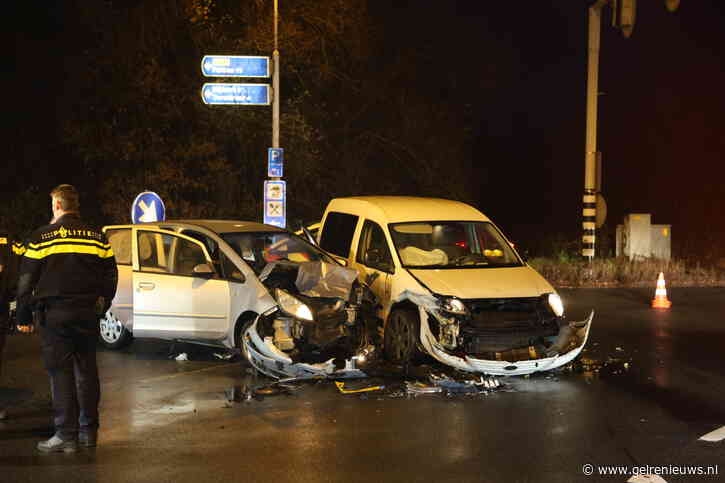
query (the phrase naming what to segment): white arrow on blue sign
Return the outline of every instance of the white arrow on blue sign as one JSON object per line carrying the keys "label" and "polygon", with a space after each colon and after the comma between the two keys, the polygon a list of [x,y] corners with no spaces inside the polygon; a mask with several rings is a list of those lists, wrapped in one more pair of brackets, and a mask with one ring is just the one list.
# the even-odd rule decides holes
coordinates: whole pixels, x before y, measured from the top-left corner
{"label": "white arrow on blue sign", "polygon": [[131,213],[132,223],[136,224],[138,223],[164,221],[165,219],[165,206],[159,195],[150,191],[146,191],[137,195],[132,205]]}
{"label": "white arrow on blue sign", "polygon": [[215,83],[205,83],[202,88],[202,99],[205,104],[216,105],[270,105],[270,92],[269,85],[265,84]]}
{"label": "white arrow on blue sign", "polygon": [[268,148],[268,177],[276,177],[278,178],[283,177],[283,155],[284,151],[283,148]]}
{"label": "white arrow on blue sign", "polygon": [[263,56],[239,56],[217,55],[205,55],[202,60],[201,67],[203,75],[209,77],[260,77],[265,78],[270,76],[269,61],[269,57]]}

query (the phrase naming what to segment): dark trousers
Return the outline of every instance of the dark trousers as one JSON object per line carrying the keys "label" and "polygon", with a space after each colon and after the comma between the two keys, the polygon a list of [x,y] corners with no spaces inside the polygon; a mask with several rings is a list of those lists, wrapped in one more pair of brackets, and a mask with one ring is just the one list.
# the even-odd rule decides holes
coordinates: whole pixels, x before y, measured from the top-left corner
{"label": "dark trousers", "polygon": [[49,375],[53,402],[54,422],[56,433],[62,439],[75,439],[79,430],[92,433],[97,431],[99,424],[98,406],[100,399],[100,387],[96,357],[96,347],[98,328],[98,321],[94,319],[88,320],[70,320],[66,317],[55,318],[53,312],[49,311],[41,328],[41,346],[44,363]]}

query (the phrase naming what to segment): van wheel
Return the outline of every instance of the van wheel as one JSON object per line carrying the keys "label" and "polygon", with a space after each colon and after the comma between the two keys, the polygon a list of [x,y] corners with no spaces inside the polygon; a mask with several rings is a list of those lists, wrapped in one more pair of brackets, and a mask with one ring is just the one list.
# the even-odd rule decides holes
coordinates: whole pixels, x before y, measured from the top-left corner
{"label": "van wheel", "polygon": [[103,346],[109,349],[116,350],[121,348],[128,344],[132,339],[130,332],[125,328],[121,320],[109,310],[106,313],[104,317],[100,319],[99,324],[100,329],[99,340]]}
{"label": "van wheel", "polygon": [[413,362],[421,356],[418,346],[419,332],[419,324],[417,313],[409,310],[399,309],[393,311],[390,315],[384,333],[384,351],[387,359],[392,362],[402,364]]}

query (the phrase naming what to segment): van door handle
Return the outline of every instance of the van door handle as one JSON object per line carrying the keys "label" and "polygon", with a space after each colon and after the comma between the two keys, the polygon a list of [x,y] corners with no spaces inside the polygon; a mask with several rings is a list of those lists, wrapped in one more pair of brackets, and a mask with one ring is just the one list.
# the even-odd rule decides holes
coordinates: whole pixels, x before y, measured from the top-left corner
{"label": "van door handle", "polygon": [[138,291],[143,290],[152,290],[155,288],[155,284],[151,282],[140,282],[138,285]]}

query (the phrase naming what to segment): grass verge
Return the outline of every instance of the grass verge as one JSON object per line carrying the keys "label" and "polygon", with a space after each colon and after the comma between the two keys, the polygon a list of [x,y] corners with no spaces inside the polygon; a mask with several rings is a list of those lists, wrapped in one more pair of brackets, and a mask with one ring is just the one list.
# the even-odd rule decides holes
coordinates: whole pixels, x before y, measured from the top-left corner
{"label": "grass verge", "polygon": [[648,259],[637,261],[631,261],[625,257],[593,259],[591,263],[585,259],[559,258],[533,258],[527,262],[551,283],[559,287],[631,287],[654,286],[659,273],[663,272],[668,286],[725,286],[725,270],[716,266],[705,266],[697,262],[689,262],[682,260],[670,260]]}

